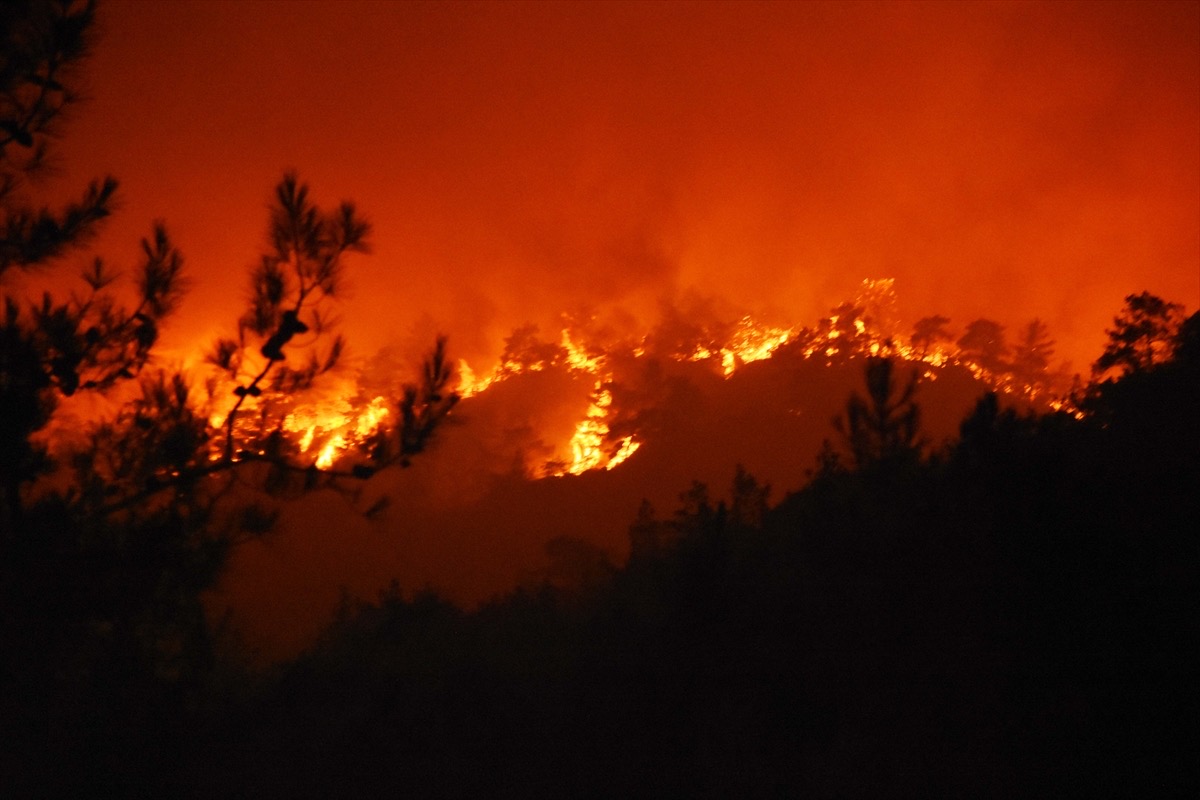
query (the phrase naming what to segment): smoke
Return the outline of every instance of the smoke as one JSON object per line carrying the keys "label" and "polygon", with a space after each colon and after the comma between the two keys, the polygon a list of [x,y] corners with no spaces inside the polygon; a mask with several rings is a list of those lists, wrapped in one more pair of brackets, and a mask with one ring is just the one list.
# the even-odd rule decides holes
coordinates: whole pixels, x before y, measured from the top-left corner
{"label": "smoke", "polygon": [[1146,289],[1194,308],[1198,303],[1200,147],[1200,7],[1195,4],[617,4],[585,5],[256,4],[248,6],[112,3],[103,10],[104,34],[91,73],[91,96],[62,145],[66,176],[112,172],[124,181],[124,208],[101,245],[121,258],[155,217],[167,218],[198,280],[190,305],[171,335],[180,347],[237,316],[229,301],[262,243],[268,192],[286,167],[297,167],[321,203],[352,197],[376,223],[375,254],[354,265],[345,326],[361,355],[404,335],[425,314],[471,360],[494,357],[508,331],[528,321],[553,328],[560,313],[581,302],[652,316],[658,300],[691,289],[755,311],[814,319],[866,277],[894,277],[910,316],[938,311],[960,324],[984,315],[1019,325],[1036,316],[1050,323],[1064,356],[1081,369],[1098,353],[1103,329],[1125,294]]}
{"label": "smoke", "polygon": [[[342,315],[352,364],[361,365],[386,346],[393,364],[416,364],[439,332],[449,334],[451,355],[481,369],[495,363],[513,330],[531,322],[552,342],[565,323],[604,344],[652,334],[646,365],[614,373],[618,424],[653,430],[655,439],[621,470],[535,483],[521,475],[558,446],[594,387],[564,371],[524,376],[464,405],[432,454],[379,490],[406,514],[382,530],[327,502],[306,499],[294,535],[246,550],[233,577],[263,573],[259,601],[285,619],[287,602],[328,608],[339,576],[369,595],[370,576],[397,573],[409,589],[437,575],[458,597],[477,599],[537,561],[542,543],[561,534],[582,535],[618,553],[620,532],[644,493],[667,509],[694,477],[722,486],[737,459],[782,491],[802,479],[805,459],[852,382],[832,379],[823,401],[800,402],[794,376],[755,364],[731,381],[664,357],[748,313],[783,325],[808,324],[857,293],[862,278],[895,278],[901,332],[923,315],[943,314],[957,333],[978,317],[998,320],[1015,332],[1036,316],[1047,323],[1060,357],[1085,372],[1125,294],[1147,290],[1193,309],[1200,304],[1200,3],[825,4],[821,3],[442,4],[114,2],[100,10],[104,29],[90,73],[90,95],[61,143],[62,186],[110,172],[122,180],[123,207],[97,245],[118,264],[131,262],[152,219],[164,218],[187,258],[195,289],[164,339],[181,361],[232,327],[242,308],[246,269],[262,249],[270,189],[287,168],[297,168],[321,205],[352,198],[375,224],[374,254],[352,260]],[[785,442],[769,433],[799,418],[804,442]]]}

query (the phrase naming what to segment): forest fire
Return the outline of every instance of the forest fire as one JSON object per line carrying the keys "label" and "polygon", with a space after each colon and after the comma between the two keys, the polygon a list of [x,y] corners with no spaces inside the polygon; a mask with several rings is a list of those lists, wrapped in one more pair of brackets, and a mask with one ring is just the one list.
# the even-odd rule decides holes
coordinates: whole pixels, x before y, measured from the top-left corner
{"label": "forest fire", "polygon": [[[555,342],[540,342],[532,325],[515,331],[498,363],[488,372],[477,371],[464,358],[457,361],[455,393],[463,400],[477,397],[496,385],[525,374],[558,369],[588,381],[591,387],[587,406],[567,440],[550,443],[557,457],[527,466],[530,478],[562,477],[600,469],[611,470],[633,456],[643,444],[637,432],[614,436],[610,426],[618,410],[614,390],[613,358],[621,354],[637,363],[662,354],[678,362],[705,363],[726,380],[747,364],[772,358],[782,349],[804,360],[814,359],[831,366],[836,360],[882,355],[920,366],[922,380],[937,381],[940,371],[953,365],[966,370],[977,380],[999,392],[1045,403],[1055,410],[1075,411],[1064,394],[1064,375],[1048,370],[1052,344],[1035,324],[1028,342],[1011,347],[1013,357],[1001,362],[997,354],[1010,352],[1001,340],[973,348],[969,334],[956,340],[944,329],[945,317],[931,317],[918,323],[910,337],[896,336],[894,281],[864,280],[856,300],[839,305],[813,327],[763,325],[747,314],[720,329],[726,332],[722,340],[704,334],[682,352],[656,353],[652,334],[642,335],[634,346],[622,345],[619,353],[590,344],[586,335],[564,326]],[[366,400],[357,382],[347,381],[333,394],[310,404],[300,402],[284,417],[281,428],[317,469],[328,470],[368,449],[374,436],[396,418],[384,394]],[[1023,358],[1033,363],[1033,368],[1017,369]]]}
{"label": "forest fire", "polygon": [[377,396],[364,405],[356,408],[347,398],[339,398],[334,405],[300,406],[283,420],[283,429],[289,433],[299,437],[298,445],[301,453],[308,454],[313,450],[314,441],[320,444],[314,464],[319,469],[329,469],[345,451],[368,440],[389,417],[388,401],[385,397]]}
{"label": "forest fire", "polygon": [[411,797],[1014,796],[1194,795],[1187,727],[1194,667],[1184,653],[1196,604],[1193,527],[1200,509],[1200,339],[1200,192],[1200,0],[1121,2],[454,3],[21,0],[0,2],[0,732],[4,797],[161,795]]}
{"label": "forest fire", "polygon": [[720,353],[723,373],[728,378],[740,365],[769,358],[775,349],[788,342],[795,332],[793,329],[783,329],[759,326],[748,316],[744,316],[739,322],[736,332],[727,347],[721,349]]}

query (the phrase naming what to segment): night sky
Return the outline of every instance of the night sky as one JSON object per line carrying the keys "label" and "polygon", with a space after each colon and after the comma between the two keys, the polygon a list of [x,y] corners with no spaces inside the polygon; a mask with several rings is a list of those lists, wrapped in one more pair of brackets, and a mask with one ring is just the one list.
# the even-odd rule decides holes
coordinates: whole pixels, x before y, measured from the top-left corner
{"label": "night sky", "polygon": [[942,312],[958,330],[977,316],[998,319],[1013,331],[1036,315],[1048,322],[1060,356],[1085,372],[1125,294],[1146,290],[1194,309],[1200,302],[1200,7],[1195,3],[690,4],[684,3],[475,4],[252,2],[105,2],[100,13],[101,37],[87,72],[89,101],[77,108],[58,153],[56,189],[109,172],[122,180],[122,206],[97,246],[117,263],[131,263],[152,219],[164,218],[186,256],[195,282],[188,304],[167,332],[167,343],[184,353],[230,329],[240,310],[246,270],[263,247],[268,195],[285,169],[296,168],[323,204],[352,198],[375,224],[374,255],[355,260],[343,317],[354,354],[366,356],[388,341],[426,345],[433,330],[448,332],[454,354],[488,362],[512,328],[529,320],[552,326],[559,313],[585,303],[643,314],[690,291],[807,325],[853,293],[863,278],[893,277],[906,320]]}

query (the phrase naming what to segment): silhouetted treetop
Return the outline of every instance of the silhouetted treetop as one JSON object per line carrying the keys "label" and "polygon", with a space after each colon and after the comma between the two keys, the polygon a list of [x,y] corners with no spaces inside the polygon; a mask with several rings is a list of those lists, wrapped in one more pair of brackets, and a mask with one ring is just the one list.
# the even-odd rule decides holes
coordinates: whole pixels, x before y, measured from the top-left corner
{"label": "silhouetted treetop", "polygon": [[[93,31],[95,2],[70,0],[10,0],[0,7],[0,155],[6,163],[3,174],[4,189],[12,188],[13,170],[35,167],[44,153],[45,138],[53,133],[53,123],[78,94],[74,84],[79,66],[89,53]],[[14,147],[22,149],[24,158],[19,160],[11,153]]]}
{"label": "silhouetted treetop", "polygon": [[63,253],[86,242],[95,231],[97,224],[110,213],[117,183],[110,177],[92,182],[78,199],[57,210],[27,204],[18,197],[24,176],[42,167],[57,123],[69,105],[77,101],[77,70],[88,54],[94,19],[94,3],[69,0],[15,0],[0,5],[0,215],[0,276],[11,267],[30,269],[42,266]]}
{"label": "silhouetted treetop", "polygon": [[436,429],[457,403],[459,396],[447,388],[453,374],[446,353],[446,337],[438,337],[433,351],[423,363],[421,383],[405,385],[400,403],[401,423],[399,434],[401,464],[406,466],[408,457],[424,451]]}
{"label": "silhouetted treetop", "polygon": [[[328,312],[323,311],[324,302],[337,296],[343,280],[345,254],[368,252],[370,224],[359,216],[352,203],[344,202],[331,212],[322,211],[310,198],[308,185],[300,182],[296,174],[289,171],[276,186],[270,211],[268,236],[272,250],[263,255],[251,273],[250,306],[239,320],[237,339],[218,339],[209,354],[209,360],[237,384],[233,390],[237,398],[226,417],[225,460],[234,459],[238,415],[249,398],[262,398],[264,390],[285,396],[309,387],[317,376],[334,368],[344,349],[344,341],[337,335],[322,353],[309,346],[307,363],[285,366],[287,348],[298,335],[311,333],[316,340],[331,328]],[[250,336],[257,338],[257,354],[251,348]]]}
{"label": "silhouetted treetop", "polygon": [[944,341],[952,341],[953,337],[946,328],[951,319],[940,315],[935,315],[922,318],[915,323],[911,339],[912,344],[918,351],[921,356],[925,355],[938,343]]}
{"label": "silhouetted treetop", "polygon": [[46,292],[37,303],[26,303],[6,295],[4,316],[0,323],[0,480],[5,514],[12,521],[22,516],[22,489],[52,468],[45,442],[34,437],[45,428],[62,399],[84,390],[104,391],[136,376],[150,359],[162,321],[176,308],[186,286],[182,259],[162,225],[156,226],[152,237],[142,240],[143,260],[137,271],[137,304],[132,310],[120,304],[111,287],[117,276],[97,257],[82,276],[90,291],[60,302]]}
{"label": "silhouetted treetop", "polygon": [[994,373],[1002,372],[1006,369],[1005,357],[1009,351],[1005,341],[1004,326],[990,319],[978,319],[968,324],[967,329],[957,342],[963,356],[975,361],[978,365]]}
{"label": "silhouetted treetop", "polygon": [[1032,385],[1044,379],[1047,373],[1054,350],[1055,341],[1050,337],[1046,324],[1036,317],[1022,328],[1018,339],[1012,348],[1011,367],[1014,376],[1023,383]]}
{"label": "silhouetted treetop", "polygon": [[900,389],[895,380],[893,359],[874,357],[868,359],[864,370],[869,396],[864,399],[855,391],[847,402],[845,416],[837,416],[834,421],[835,426],[846,442],[856,467],[863,469],[887,465],[894,466],[918,460],[923,443],[919,435],[920,409],[914,401],[918,377],[915,370],[904,388]]}
{"label": "silhouetted treetop", "polygon": [[1144,291],[1138,295],[1127,295],[1122,313],[1114,318],[1114,328],[1106,330],[1108,341],[1104,351],[1092,368],[1094,378],[1101,378],[1113,371],[1120,375],[1143,371],[1170,358],[1173,352],[1175,337],[1183,323],[1184,310],[1181,305],[1165,301]]}

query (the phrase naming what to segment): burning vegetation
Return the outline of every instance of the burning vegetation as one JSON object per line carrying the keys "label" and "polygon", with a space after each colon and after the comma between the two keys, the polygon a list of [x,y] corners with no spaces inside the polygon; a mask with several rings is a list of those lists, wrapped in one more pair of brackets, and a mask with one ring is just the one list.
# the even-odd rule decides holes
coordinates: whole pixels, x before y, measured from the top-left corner
{"label": "burning vegetation", "polygon": [[[612,424],[621,409],[621,392],[632,374],[656,359],[702,364],[727,380],[748,364],[776,357],[828,365],[861,358],[887,358],[916,367],[922,380],[936,380],[945,369],[962,368],[986,385],[1017,400],[1055,409],[1074,409],[1067,395],[1071,385],[1065,366],[1051,369],[1055,346],[1044,323],[1033,319],[1010,345],[1003,326],[987,318],[971,322],[958,337],[951,331],[949,318],[937,315],[920,318],[905,336],[896,312],[896,291],[892,279],[865,280],[856,299],[841,304],[811,327],[768,325],[747,314],[731,322],[708,319],[689,319],[667,309],[658,325],[646,334],[614,336],[587,324],[595,319],[572,319],[552,338],[544,339],[534,324],[518,328],[506,339],[503,352],[490,368],[479,369],[458,358],[448,395],[467,402],[462,411],[469,416],[472,399],[500,384],[531,373],[562,371],[587,384],[589,401],[568,439],[550,443],[554,456],[525,466],[530,477],[556,477],[616,467],[634,455],[644,442],[640,431],[613,432]],[[358,370],[355,377],[332,376],[336,389],[321,391],[315,400],[289,400],[282,417],[264,414],[292,443],[295,453],[321,470],[363,462],[380,433],[396,423],[396,413],[386,395],[369,395],[360,386],[380,383],[380,377]],[[236,408],[255,409],[258,405],[239,394]],[[318,370],[314,360],[303,377],[309,383]],[[247,436],[262,438],[263,434],[246,423]]]}
{"label": "burning vegetation", "polygon": [[[367,251],[372,229],[349,202],[322,208],[292,172],[274,189],[265,250],[251,271],[247,307],[194,371],[161,369],[158,337],[187,288],[184,260],[161,224],[150,230],[127,288],[101,259],[89,259],[77,291],[6,291],[0,338],[0,769],[11,796],[246,796],[268,785],[275,796],[559,797],[1189,795],[1190,730],[1194,675],[1195,521],[1200,514],[1200,316],[1146,292],[1129,295],[1086,384],[1055,364],[1049,328],[1036,318],[1011,335],[992,318],[953,328],[945,315],[903,321],[892,279],[872,280],[810,327],[712,311],[706,303],[668,304],[646,330],[574,313],[544,338],[533,324],[513,330],[495,364],[467,363],[439,336],[413,375],[380,358],[350,366],[335,322],[347,264]],[[24,191],[60,114],[75,98],[76,68],[88,52],[96,5],[74,0],[28,0],[0,10],[0,278],[53,269],[88,242],[114,205],[116,181],[101,178],[62,208],[41,207]],[[206,605],[240,567],[244,583],[284,598],[262,613],[272,631],[307,623],[322,628],[265,672]],[[559,408],[554,424],[515,421],[511,471],[470,488],[455,454],[495,433],[473,416],[496,397]],[[973,406],[935,451],[923,399],[954,383]],[[735,458],[769,451],[795,480],[780,500]],[[314,572],[344,588],[356,575],[393,581],[374,601],[324,598]],[[637,497],[690,482],[665,518],[647,498],[626,530]],[[457,580],[476,593],[458,606],[427,591],[404,593],[407,588]],[[735,474],[727,496],[712,495],[697,471],[712,467]],[[90,396],[111,398],[110,413],[70,417],[70,405]],[[392,490],[406,514],[383,529],[375,513]],[[794,433],[841,436],[813,458]],[[789,405],[804,379],[820,417]],[[443,474],[458,505],[430,498]],[[386,496],[363,511],[365,486]]]}

